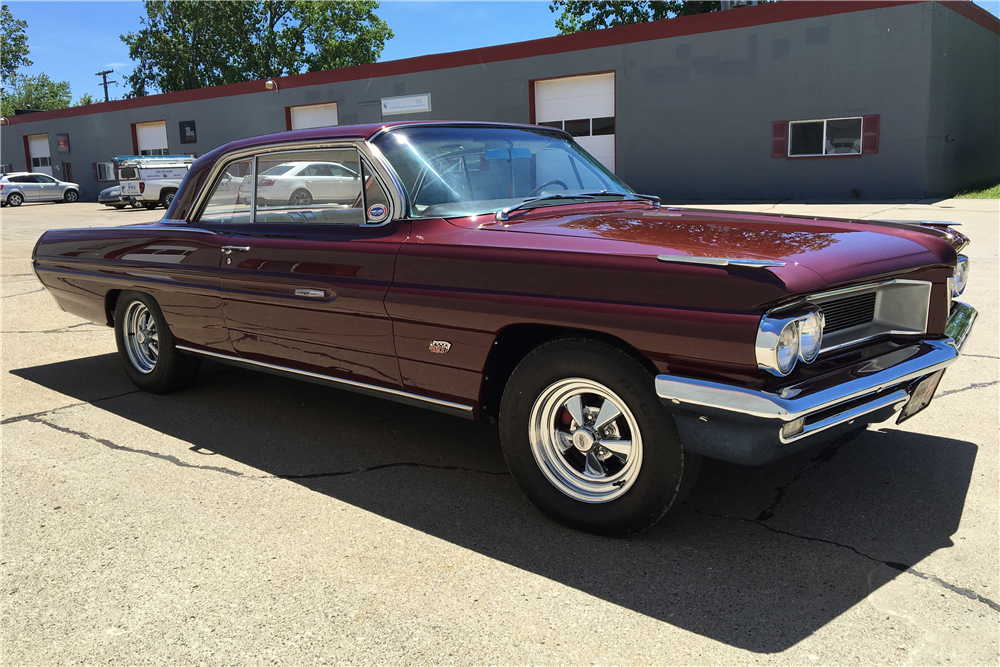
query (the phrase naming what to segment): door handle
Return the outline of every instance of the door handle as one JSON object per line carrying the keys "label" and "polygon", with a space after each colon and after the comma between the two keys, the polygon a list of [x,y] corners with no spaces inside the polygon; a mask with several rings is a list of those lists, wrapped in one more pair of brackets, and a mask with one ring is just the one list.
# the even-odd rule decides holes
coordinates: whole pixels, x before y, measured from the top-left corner
{"label": "door handle", "polygon": [[295,289],[294,292],[296,296],[315,298],[323,298],[326,296],[326,292],[324,290],[310,289]]}
{"label": "door handle", "polygon": [[248,246],[223,246],[221,249],[222,253],[228,255],[235,251],[244,252],[248,252],[251,248]]}

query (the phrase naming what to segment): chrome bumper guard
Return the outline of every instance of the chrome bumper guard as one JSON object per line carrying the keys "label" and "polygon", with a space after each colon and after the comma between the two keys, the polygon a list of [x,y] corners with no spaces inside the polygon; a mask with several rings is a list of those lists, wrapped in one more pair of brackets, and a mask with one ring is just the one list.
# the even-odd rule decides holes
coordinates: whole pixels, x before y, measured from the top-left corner
{"label": "chrome bumper guard", "polygon": [[[977,317],[977,310],[966,304],[954,301],[946,329],[946,338],[921,341],[849,367],[787,387],[774,393],[713,382],[658,374],[654,382],[657,394],[675,415],[683,441],[691,440],[692,451],[740,463],[762,463],[802,448],[787,446],[832,428],[857,421],[867,424],[883,421],[891,417],[907,403],[914,382],[947,367],[957,359]],[[718,421],[737,421],[743,423],[744,438],[732,429],[713,441],[706,437]],[[801,419],[790,431],[786,425]]]}

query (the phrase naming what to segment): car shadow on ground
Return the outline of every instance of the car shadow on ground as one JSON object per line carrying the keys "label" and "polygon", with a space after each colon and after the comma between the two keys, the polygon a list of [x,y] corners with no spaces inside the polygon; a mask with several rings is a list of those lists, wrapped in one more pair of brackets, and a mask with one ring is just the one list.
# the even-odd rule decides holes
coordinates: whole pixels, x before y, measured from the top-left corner
{"label": "car shadow on ground", "polygon": [[972,443],[885,429],[754,469],[708,461],[695,491],[680,510],[649,531],[628,539],[606,539],[570,530],[548,520],[527,502],[506,470],[495,427],[310,384],[206,363],[196,386],[162,397],[135,391],[112,354],[11,371],[16,375],[187,443],[210,467],[225,467],[229,458],[262,472],[245,476],[281,477],[431,535],[667,623],[746,650],[768,654],[788,649],[861,601],[874,590],[936,550],[949,547],[960,520],[978,447]]}

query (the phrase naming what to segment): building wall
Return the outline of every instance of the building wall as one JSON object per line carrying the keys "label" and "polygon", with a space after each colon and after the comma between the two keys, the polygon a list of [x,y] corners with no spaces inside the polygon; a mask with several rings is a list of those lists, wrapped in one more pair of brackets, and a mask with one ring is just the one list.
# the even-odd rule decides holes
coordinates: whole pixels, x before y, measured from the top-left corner
{"label": "building wall", "polygon": [[931,82],[929,93],[930,118],[927,135],[926,197],[947,196],[956,192],[981,186],[992,186],[1000,182],[1000,36],[945,8],[935,4],[926,9],[933,14]]}
{"label": "building wall", "polygon": [[[879,198],[915,198],[952,192],[967,183],[996,180],[1000,144],[997,140],[997,35],[936,3],[918,3],[557,53],[349,81],[265,90],[262,81],[237,85],[243,94],[14,124],[3,128],[0,143],[3,162],[25,169],[22,135],[48,132],[54,164],[68,159],[89,200],[110,183],[94,183],[90,163],[133,152],[130,124],[165,119],[170,153],[195,152],[200,155],[228,141],[287,129],[285,107],[336,101],[341,124],[383,121],[378,103],[384,97],[430,92],[432,112],[388,116],[383,120],[440,119],[529,122],[532,80],[609,71],[616,72],[617,173],[636,190],[670,199]],[[771,122],[868,115],[880,115],[880,145],[878,155],[792,159],[771,157]],[[180,144],[179,121],[196,121],[197,144]],[[55,150],[55,134],[69,132],[72,154],[60,157]],[[975,64],[984,59],[993,63],[991,75]],[[939,137],[952,134],[957,140],[946,144]],[[773,6],[732,10],[772,10]]]}

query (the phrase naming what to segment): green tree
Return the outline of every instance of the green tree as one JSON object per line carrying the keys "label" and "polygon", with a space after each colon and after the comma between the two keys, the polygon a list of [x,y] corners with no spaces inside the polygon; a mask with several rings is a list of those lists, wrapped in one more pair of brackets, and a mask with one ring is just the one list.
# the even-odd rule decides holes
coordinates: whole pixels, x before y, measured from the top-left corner
{"label": "green tree", "polygon": [[379,3],[370,0],[354,2],[283,0],[260,2],[194,2],[146,0],[141,31],[120,36],[137,66],[128,77],[129,96],[142,96],[156,91],[170,92],[375,62],[393,32],[375,13]]}
{"label": "green tree", "polygon": [[89,93],[85,93],[81,95],[77,102],[74,106],[84,106],[93,104],[99,101]]}
{"label": "green tree", "polygon": [[12,83],[20,68],[30,66],[34,63],[28,57],[29,51],[25,30],[27,26],[27,22],[23,20],[15,20],[7,5],[0,5],[0,40],[2,40],[2,55],[0,67],[0,75],[5,86]]}
{"label": "green tree", "polygon": [[632,2],[626,2],[607,0],[554,0],[549,7],[553,13],[561,12],[554,25],[564,34],[645,22],[721,10],[721,2],[715,1],[643,0]]}
{"label": "green tree", "polygon": [[53,81],[46,74],[42,73],[31,77],[17,76],[13,78],[9,91],[5,89],[0,105],[0,115],[7,116],[13,115],[15,109],[49,110],[65,108],[70,106],[72,99],[70,84],[65,81]]}

